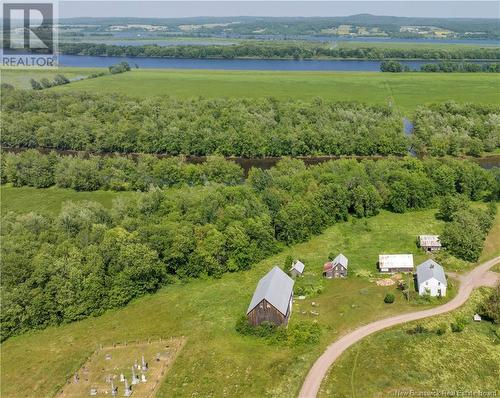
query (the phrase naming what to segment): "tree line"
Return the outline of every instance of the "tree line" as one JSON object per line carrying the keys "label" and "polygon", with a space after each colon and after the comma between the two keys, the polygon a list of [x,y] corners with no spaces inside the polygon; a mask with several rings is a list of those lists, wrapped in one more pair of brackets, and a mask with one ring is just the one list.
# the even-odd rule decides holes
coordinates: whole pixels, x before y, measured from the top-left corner
{"label": "tree line", "polygon": [[[480,72],[485,73],[500,73],[500,63],[492,63],[494,62],[486,63],[461,62],[442,61],[438,63],[430,63],[421,65],[419,70],[422,72],[440,72],[449,73],[453,72],[468,73],[476,73]],[[416,70],[411,68],[407,65],[395,60],[387,60],[380,63],[380,72],[415,72]]]}
{"label": "tree line", "polygon": [[29,186],[39,188],[54,186],[82,191],[104,190],[125,191],[135,190],[146,191],[152,186],[159,187],[199,186],[212,182],[228,185],[239,185],[243,179],[243,171],[240,166],[219,156],[209,156],[205,162],[198,164],[190,164],[180,157],[167,158],[159,159],[151,155],[142,155],[132,158],[121,156],[90,156],[86,158],[81,156],[60,156],[53,152],[47,155],[33,149],[18,154],[6,153],[1,158],[1,183],[11,183],[14,187]]}
{"label": "tree line", "polygon": [[500,60],[500,49],[495,47],[447,48],[385,48],[369,46],[365,47],[346,48],[316,43],[300,42],[289,42],[263,41],[261,42],[244,42],[232,45],[184,45],[166,46],[150,45],[128,46],[92,43],[64,43],[60,45],[60,51],[64,54],[73,55],[99,56],[185,58],[220,58],[224,59],[247,58],[279,58],[302,59],[320,58],[381,60],[386,59],[425,59],[448,60]]}
{"label": "tree line", "polygon": [[[179,279],[212,276],[245,269],[286,245],[304,241],[333,224],[351,217],[371,217],[384,208],[398,213],[433,206],[445,195],[463,195],[464,200],[499,200],[499,173],[482,169],[471,161],[404,159],[374,160],[339,160],[308,167],[300,160],[284,159],[270,170],[252,169],[247,179],[234,186],[209,180],[204,186],[183,184],[165,190],[151,184],[147,192],[116,200],[110,210],[92,202],[65,203],[58,215],[4,213],[2,223],[2,339],[30,330],[101,314],[107,309],[122,306],[134,298],[152,292]],[[36,182],[38,169],[28,169],[31,180]],[[168,181],[170,171],[165,169],[161,177]]]}
{"label": "tree line", "polygon": [[143,99],[111,94],[37,92],[10,89],[2,91],[2,105],[3,127],[1,144],[11,147],[40,147],[64,150],[84,150],[100,152],[141,153],[159,153],[171,155],[214,155],[250,157],[280,156],[351,155],[405,155],[411,145],[418,154],[480,155],[482,151],[491,152],[500,146],[498,122],[500,107],[496,105],[481,105],[446,103],[440,105],[419,107],[416,113],[415,136],[406,136],[403,131],[402,116],[398,111],[389,106],[327,101],[320,98],[309,101],[265,99],[209,99],[203,98],[181,99],[158,97]]}

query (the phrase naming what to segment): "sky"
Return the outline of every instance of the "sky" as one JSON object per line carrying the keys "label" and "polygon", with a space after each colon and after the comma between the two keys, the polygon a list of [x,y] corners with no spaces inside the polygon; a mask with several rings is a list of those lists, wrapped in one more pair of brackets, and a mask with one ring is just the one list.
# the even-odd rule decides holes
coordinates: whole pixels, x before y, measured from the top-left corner
{"label": "sky", "polygon": [[344,16],[363,13],[378,15],[417,17],[481,18],[500,18],[500,2],[494,1],[426,1],[415,0],[411,1],[285,1],[128,1],[98,1],[59,0],[59,16],[63,18],[74,17],[146,17],[169,18],[204,16],[300,16],[304,17],[317,16]]}

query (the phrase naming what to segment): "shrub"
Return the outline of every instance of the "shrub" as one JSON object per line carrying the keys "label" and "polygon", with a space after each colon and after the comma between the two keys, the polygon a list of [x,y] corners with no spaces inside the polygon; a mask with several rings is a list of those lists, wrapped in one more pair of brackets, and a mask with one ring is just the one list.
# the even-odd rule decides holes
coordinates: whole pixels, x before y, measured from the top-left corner
{"label": "shrub", "polygon": [[424,325],[418,324],[414,327],[408,330],[408,334],[420,334],[427,333],[428,331],[428,329],[423,326]]}
{"label": "shrub", "polygon": [[436,334],[438,335],[442,335],[446,333],[447,329],[447,327],[446,323],[440,323],[436,329]]}
{"label": "shrub", "polygon": [[395,297],[393,293],[387,293],[384,299],[384,302],[389,304],[394,302],[395,301]]}
{"label": "shrub", "polygon": [[454,322],[451,323],[451,328],[452,332],[456,333],[461,332],[463,331],[467,323],[467,320],[462,316],[458,317],[456,317]]}

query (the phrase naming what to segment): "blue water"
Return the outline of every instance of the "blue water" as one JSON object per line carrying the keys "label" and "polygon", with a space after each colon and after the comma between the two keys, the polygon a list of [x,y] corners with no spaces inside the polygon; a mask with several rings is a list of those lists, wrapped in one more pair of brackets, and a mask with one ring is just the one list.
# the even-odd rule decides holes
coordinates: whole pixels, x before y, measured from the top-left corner
{"label": "blue water", "polygon": [[[380,61],[372,60],[274,60],[252,59],[181,59],[138,57],[124,57],[59,55],[59,66],[84,67],[107,67],[122,61],[127,61],[133,68],[136,64],[141,68],[174,69],[198,69],[221,70],[266,70],[289,71],[380,71]],[[419,69],[422,64],[431,63],[434,61],[400,61],[404,64],[413,69]]]}

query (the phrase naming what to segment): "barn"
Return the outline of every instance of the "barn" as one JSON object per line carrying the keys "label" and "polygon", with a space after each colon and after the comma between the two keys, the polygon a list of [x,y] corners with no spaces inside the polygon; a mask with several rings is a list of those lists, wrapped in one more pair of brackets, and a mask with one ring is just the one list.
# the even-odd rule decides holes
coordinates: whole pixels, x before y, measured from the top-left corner
{"label": "barn", "polygon": [[324,264],[323,274],[327,279],[334,278],[342,278],[347,276],[348,260],[343,254],[340,254],[331,261]]}
{"label": "barn", "polygon": [[259,325],[263,322],[269,322],[278,325],[287,324],[292,310],[293,292],[294,280],[276,266],[259,281],[246,314],[248,320],[251,325],[255,326]]}
{"label": "barn", "polygon": [[380,272],[390,273],[409,272],[413,272],[413,254],[383,254],[379,255],[379,259],[378,263]]}
{"label": "barn", "polygon": [[417,286],[420,295],[429,294],[432,296],[446,296],[447,282],[443,267],[431,259],[430,259],[417,266],[416,276]]}
{"label": "barn", "polygon": [[438,235],[420,235],[419,238],[419,246],[426,251],[429,252],[440,250],[442,246]]}

